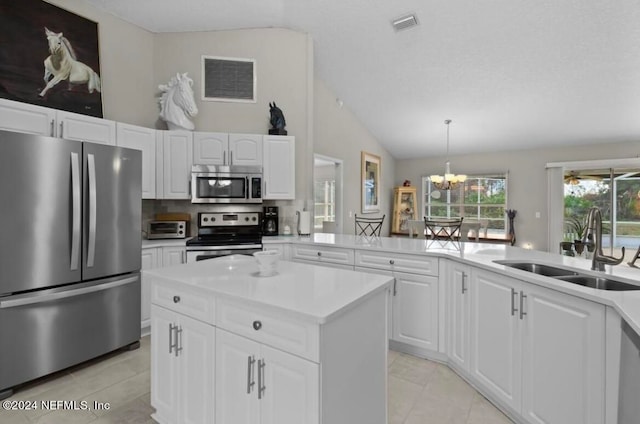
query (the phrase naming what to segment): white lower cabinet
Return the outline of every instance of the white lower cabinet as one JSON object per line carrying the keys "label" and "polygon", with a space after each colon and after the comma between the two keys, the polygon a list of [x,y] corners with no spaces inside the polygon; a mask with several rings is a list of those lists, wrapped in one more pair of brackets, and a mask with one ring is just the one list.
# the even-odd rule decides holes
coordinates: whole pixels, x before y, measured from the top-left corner
{"label": "white lower cabinet", "polygon": [[427,276],[404,273],[393,273],[396,280],[393,296],[392,317],[392,340],[405,343],[420,348],[437,351],[438,347],[438,277]]}
{"label": "white lower cabinet", "polygon": [[152,305],[152,325],[151,350],[152,354],[151,385],[151,404],[157,411],[151,416],[160,423],[202,424],[201,423],[214,423],[214,400],[211,396],[214,392],[215,336],[215,327],[156,305]]}
{"label": "white lower cabinet", "polygon": [[470,337],[469,327],[470,325],[470,280],[471,268],[467,265],[462,264],[454,261],[448,261],[448,280],[446,285],[447,293],[446,299],[447,318],[448,322],[447,337],[448,344],[447,349],[449,360],[459,368],[466,371],[469,371]]}
{"label": "white lower cabinet", "polygon": [[575,423],[596,424],[604,421],[605,365],[605,351],[604,306],[596,303],[483,270],[473,269],[471,276],[471,338],[470,373],[492,396],[531,423],[547,423],[552,424]]}
{"label": "white lower cabinet", "polygon": [[[184,246],[165,246],[161,247],[143,248],[141,254],[141,270],[145,270],[186,263],[186,251]],[[151,287],[149,279],[143,274],[141,278],[141,328],[149,327],[151,323]]]}
{"label": "white lower cabinet", "polygon": [[216,423],[251,424],[297,424],[301,423],[312,424],[319,422],[319,364],[303,359],[218,328],[216,332],[216,380],[215,385]]}
{"label": "white lower cabinet", "polygon": [[311,244],[302,244],[300,245],[292,244],[290,252],[291,260],[306,263],[344,269],[348,269],[353,270],[354,262],[354,249],[339,248],[323,246],[319,246]]}

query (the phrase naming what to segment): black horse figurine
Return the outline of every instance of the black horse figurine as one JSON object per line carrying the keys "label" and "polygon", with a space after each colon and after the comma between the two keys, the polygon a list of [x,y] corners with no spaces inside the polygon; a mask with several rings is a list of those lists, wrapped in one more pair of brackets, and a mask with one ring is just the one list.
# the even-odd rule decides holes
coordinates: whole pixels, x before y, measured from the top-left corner
{"label": "black horse figurine", "polygon": [[270,122],[272,127],[269,131],[269,134],[276,135],[287,135],[287,131],[284,129],[286,125],[285,119],[282,110],[278,107],[277,107],[275,102],[269,103],[270,109]]}

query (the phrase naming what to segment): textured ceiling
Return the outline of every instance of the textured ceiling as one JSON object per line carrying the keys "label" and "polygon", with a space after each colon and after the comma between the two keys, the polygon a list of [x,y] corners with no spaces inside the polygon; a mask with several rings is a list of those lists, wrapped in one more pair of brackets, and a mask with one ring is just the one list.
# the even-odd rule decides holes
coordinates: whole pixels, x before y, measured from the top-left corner
{"label": "textured ceiling", "polygon": [[[316,73],[355,114],[369,131],[397,158],[421,157],[444,154],[446,147],[446,119],[452,119],[450,149],[452,154],[606,142],[640,140],[640,4],[635,0],[438,0],[267,0],[253,1],[219,0],[85,0],[90,3],[152,32],[198,31],[262,27],[283,27],[310,33],[314,41]],[[396,33],[390,21],[410,12],[417,14],[420,26]]]}

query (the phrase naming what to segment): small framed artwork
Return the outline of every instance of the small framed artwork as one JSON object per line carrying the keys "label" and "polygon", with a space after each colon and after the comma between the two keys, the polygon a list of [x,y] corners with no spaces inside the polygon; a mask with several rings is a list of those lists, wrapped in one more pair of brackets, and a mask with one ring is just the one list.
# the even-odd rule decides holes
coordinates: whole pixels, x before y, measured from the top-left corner
{"label": "small framed artwork", "polygon": [[248,103],[256,103],[257,99],[256,61],[252,59],[211,56],[202,56],[202,101],[209,101],[235,102]]}
{"label": "small framed artwork", "polygon": [[362,213],[369,213],[380,212],[380,186],[381,164],[381,158],[376,155],[362,151],[361,156],[361,187]]}
{"label": "small framed artwork", "polygon": [[101,118],[103,114],[102,102],[98,37],[98,23],[41,0],[0,1],[0,98],[8,99]]}

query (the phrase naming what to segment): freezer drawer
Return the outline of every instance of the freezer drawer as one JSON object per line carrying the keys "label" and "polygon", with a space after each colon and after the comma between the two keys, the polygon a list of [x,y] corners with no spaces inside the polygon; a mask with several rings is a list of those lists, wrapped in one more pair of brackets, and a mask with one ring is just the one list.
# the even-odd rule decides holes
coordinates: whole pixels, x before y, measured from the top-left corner
{"label": "freezer drawer", "polygon": [[140,336],[140,273],[133,273],[124,276],[68,286],[61,289],[53,289],[0,298],[0,392],[20,384],[96,357],[139,340]]}

